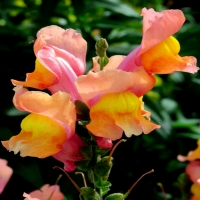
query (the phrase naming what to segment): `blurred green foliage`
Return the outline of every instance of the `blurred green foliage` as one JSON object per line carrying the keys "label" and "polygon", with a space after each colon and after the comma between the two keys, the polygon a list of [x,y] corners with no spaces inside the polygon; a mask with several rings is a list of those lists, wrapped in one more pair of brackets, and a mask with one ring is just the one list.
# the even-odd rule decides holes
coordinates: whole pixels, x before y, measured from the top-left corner
{"label": "blurred green foliage", "polygon": [[[186,22],[179,32],[174,35],[179,40],[181,47],[180,56],[190,55],[195,56],[199,61],[200,57],[199,43],[200,23],[196,17],[199,13],[190,6],[182,7],[181,2],[156,0],[145,1],[133,0],[42,0],[1,0],[0,5],[0,48],[1,66],[0,71],[1,77],[0,81],[2,88],[0,113],[1,117],[0,126],[0,140],[6,140],[20,132],[20,123],[24,116],[12,106],[13,87],[9,79],[24,80],[26,73],[33,71],[35,59],[33,51],[33,42],[39,29],[45,26],[53,24],[66,28],[72,28],[80,32],[88,43],[87,62],[87,69],[91,68],[92,64],[91,60],[95,53],[95,42],[102,37],[107,39],[109,45],[108,56],[117,54],[126,55],[140,44],[142,36],[142,19],[140,15],[142,7],[153,8],[157,11],[172,8],[179,8],[185,13]],[[157,83],[154,89],[144,96],[146,109],[152,112],[152,120],[161,125],[162,128],[148,135],[129,138],[126,143],[119,146],[114,154],[114,166],[112,170],[110,180],[113,184],[111,192],[126,192],[141,174],[153,168],[156,172],[143,179],[135,188],[127,199],[150,199],[155,200],[164,199],[162,195],[161,190],[157,184],[161,181],[169,199],[175,199],[184,200],[188,199],[190,183],[187,178],[181,178],[187,163],[180,163],[176,158],[178,154],[185,154],[196,147],[196,141],[200,136],[199,124],[200,120],[200,110],[199,103],[200,95],[199,88],[200,84],[199,73],[194,75],[177,72],[173,74],[157,76]],[[63,165],[52,158],[41,160],[34,158],[23,158],[8,152],[0,145],[0,157],[8,160],[9,164],[14,170],[14,174],[0,199],[23,199],[22,194],[40,188],[44,183],[54,184],[60,172],[51,168],[56,165],[61,166]],[[68,200],[77,199],[78,196],[74,188],[67,178],[63,177],[60,181],[61,189]],[[81,185],[80,176],[70,175]],[[17,191],[14,195],[9,191],[14,187]]]}

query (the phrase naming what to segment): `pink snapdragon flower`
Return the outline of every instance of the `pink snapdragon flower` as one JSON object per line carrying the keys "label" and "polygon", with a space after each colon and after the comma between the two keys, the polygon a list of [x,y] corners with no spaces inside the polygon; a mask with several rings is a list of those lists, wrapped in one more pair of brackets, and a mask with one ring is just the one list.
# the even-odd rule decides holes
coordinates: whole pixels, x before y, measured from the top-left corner
{"label": "pink snapdragon flower", "polygon": [[41,90],[46,89],[50,90],[53,95],[56,92],[61,91],[69,93],[71,96],[72,101],[80,98],[75,86],[74,83],[78,76],[84,74],[86,67],[85,57],[86,57],[87,44],[86,42],[79,33],[72,29],[65,30],[57,26],[53,25],[42,28],[37,32],[37,38],[34,44],[34,49],[36,60],[35,71],[27,74],[26,81],[20,81],[12,80],[13,85],[22,85],[28,87],[36,88]]}
{"label": "pink snapdragon flower", "polygon": [[49,184],[44,184],[46,185],[42,186],[40,190],[36,190],[28,194],[26,193],[23,194],[23,197],[27,197],[23,200],[48,200],[46,199],[51,200],[64,200],[64,195],[61,193],[60,188],[58,185],[54,185],[50,186]]}
{"label": "pink snapdragon flower", "polygon": [[7,167],[7,161],[4,159],[0,159],[0,194],[2,193],[9,180],[10,179],[12,174],[13,174],[13,172],[12,167],[11,169],[8,165]]}

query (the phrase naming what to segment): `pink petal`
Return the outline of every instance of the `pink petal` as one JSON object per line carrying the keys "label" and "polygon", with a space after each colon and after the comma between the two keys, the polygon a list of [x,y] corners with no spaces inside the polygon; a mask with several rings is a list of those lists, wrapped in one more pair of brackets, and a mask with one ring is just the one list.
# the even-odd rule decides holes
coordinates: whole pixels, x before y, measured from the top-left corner
{"label": "pink petal", "polygon": [[144,8],[142,9],[143,23],[143,32],[142,47],[140,53],[141,54],[154,46],[158,44],[165,39],[177,32],[182,26],[185,21],[185,19],[184,15],[181,10],[167,10],[160,12],[155,12],[153,8],[149,9]]}
{"label": "pink petal", "polygon": [[7,167],[7,161],[3,159],[0,159],[0,194],[2,193],[11,176],[13,172],[12,167],[11,169],[8,165]]}
{"label": "pink petal", "polygon": [[24,199],[26,200],[46,200],[50,198],[52,200],[64,200],[64,196],[60,191],[60,187],[58,185],[54,185],[50,186],[49,184],[44,184],[46,185],[42,186],[40,190],[36,190],[32,192],[31,192],[28,196],[25,192],[23,196],[26,197],[28,197]]}
{"label": "pink petal", "polygon": [[187,165],[186,169],[186,173],[189,177],[192,182],[198,185],[200,185],[200,161],[192,161]]}
{"label": "pink petal", "polygon": [[34,48],[35,55],[37,56],[38,51],[44,47],[45,45],[48,46],[53,46],[63,50],[74,56],[81,64],[77,66],[73,69],[77,76],[83,74],[85,70],[86,66],[85,65],[85,60],[87,48],[87,44],[85,40],[82,38],[81,34],[77,33],[74,29],[69,29],[65,30],[57,26],[53,25],[52,26],[48,26],[43,28],[38,31],[37,36],[37,40],[35,41]]}
{"label": "pink petal", "polygon": [[74,162],[79,161],[84,159],[83,155],[81,154],[80,147],[85,146],[87,146],[86,145],[80,137],[76,134],[74,134],[69,140],[65,140],[67,141],[62,145],[62,150],[56,154],[53,155],[54,158],[64,163],[64,170],[68,171],[69,172],[74,171],[76,168],[76,166]]}

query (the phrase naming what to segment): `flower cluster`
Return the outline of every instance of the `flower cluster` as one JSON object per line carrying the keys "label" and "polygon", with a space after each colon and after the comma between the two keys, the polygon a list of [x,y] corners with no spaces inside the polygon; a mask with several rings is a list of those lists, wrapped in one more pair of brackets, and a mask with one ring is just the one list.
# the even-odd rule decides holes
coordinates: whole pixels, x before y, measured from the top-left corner
{"label": "flower cluster", "polygon": [[[69,172],[73,171],[78,167],[82,169],[93,170],[95,173],[95,180],[90,180],[98,187],[102,190],[100,194],[94,193],[95,197],[103,196],[109,191],[110,184],[107,180],[110,170],[112,166],[110,158],[106,157],[100,158],[97,156],[95,164],[92,156],[97,155],[103,156],[106,150],[111,150],[114,141],[122,138],[124,133],[126,137],[137,136],[143,133],[147,134],[156,129],[160,128],[160,126],[150,121],[151,113],[144,109],[144,103],[141,98],[154,87],[156,81],[155,74],[168,74],[178,71],[194,73],[200,69],[196,66],[196,59],[191,56],[183,57],[179,56],[180,47],[179,43],[172,35],[178,31],[182,26],[185,20],[183,13],[179,10],[168,10],[161,12],[156,12],[152,9],[143,8],[142,12],[143,20],[143,37],[140,45],[127,56],[117,55],[107,58],[106,51],[108,45],[105,39],[100,39],[96,44],[96,49],[97,57],[93,58],[93,68],[86,73],[86,58],[87,44],[80,34],[71,28],[66,30],[54,25],[45,27],[39,30],[37,34],[37,38],[34,43],[34,51],[36,58],[35,65],[35,69],[32,73],[28,73],[25,81],[12,80],[15,93],[13,100],[15,107],[21,111],[31,113],[24,118],[21,124],[21,132],[17,135],[12,137],[7,141],[2,141],[3,146],[8,150],[13,151],[16,155],[19,151],[22,157],[27,156],[42,158],[52,156],[56,159],[64,163],[64,170]],[[82,136],[81,132],[78,131],[77,126],[82,126],[88,131],[89,139]],[[86,186],[87,190],[80,190],[80,194],[84,195],[91,190]],[[25,199],[30,199],[28,194],[24,194]],[[105,199],[115,199],[111,195]]]}
{"label": "flower cluster", "polygon": [[178,160],[182,162],[186,161],[190,161],[189,162],[186,167],[185,171],[192,183],[193,183],[191,187],[191,191],[192,195],[190,198],[190,200],[196,200],[200,199],[200,160],[199,162],[200,156],[200,139],[198,139],[197,144],[198,145],[196,149],[192,151],[189,151],[188,155],[186,156],[178,155]]}

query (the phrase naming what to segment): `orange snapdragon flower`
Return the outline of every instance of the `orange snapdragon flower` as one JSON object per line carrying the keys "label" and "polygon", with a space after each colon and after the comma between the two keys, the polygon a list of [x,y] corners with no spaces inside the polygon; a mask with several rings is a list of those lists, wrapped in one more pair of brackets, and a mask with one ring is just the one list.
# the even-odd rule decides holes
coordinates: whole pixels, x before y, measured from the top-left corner
{"label": "orange snapdragon flower", "polygon": [[62,149],[62,144],[68,139],[75,133],[75,122],[76,118],[75,107],[70,100],[70,96],[66,93],[62,92],[57,92],[51,96],[46,93],[38,91],[29,91],[19,85],[15,90],[15,95],[13,99],[14,104],[19,110],[26,111],[31,113],[22,121],[21,126],[22,130],[19,134],[10,138],[10,140],[2,142],[3,146],[10,151],[14,151],[16,155],[20,150],[21,156],[32,156],[42,158],[52,155],[58,152]]}
{"label": "orange snapdragon flower", "polygon": [[150,9],[142,8],[143,24],[143,36],[142,41],[140,46],[129,54],[119,66],[118,68],[127,71],[134,71],[138,67],[142,67],[150,74],[167,74],[172,73],[175,71],[181,71],[185,72],[194,73],[200,69],[196,65],[196,58],[191,56],[181,57],[178,54],[180,50],[180,46],[179,43],[172,35],[176,33],[182,26],[185,20],[184,15],[181,10],[167,10],[160,12],[155,12],[152,8]]}

